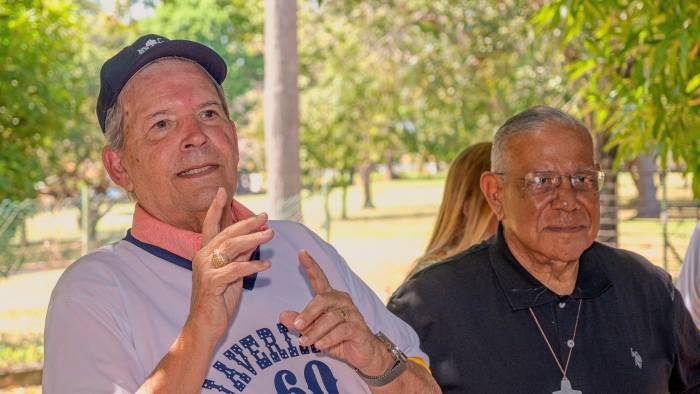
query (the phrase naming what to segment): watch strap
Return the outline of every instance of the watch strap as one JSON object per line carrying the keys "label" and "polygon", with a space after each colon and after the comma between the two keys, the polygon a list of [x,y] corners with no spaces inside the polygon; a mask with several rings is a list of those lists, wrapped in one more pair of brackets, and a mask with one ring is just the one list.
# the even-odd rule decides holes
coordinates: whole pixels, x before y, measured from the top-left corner
{"label": "watch strap", "polygon": [[383,333],[379,332],[374,336],[382,342],[395,360],[394,364],[386,371],[382,374],[377,376],[370,376],[365,374],[358,369],[354,369],[362,379],[370,386],[383,386],[393,381],[407,369],[406,357]]}

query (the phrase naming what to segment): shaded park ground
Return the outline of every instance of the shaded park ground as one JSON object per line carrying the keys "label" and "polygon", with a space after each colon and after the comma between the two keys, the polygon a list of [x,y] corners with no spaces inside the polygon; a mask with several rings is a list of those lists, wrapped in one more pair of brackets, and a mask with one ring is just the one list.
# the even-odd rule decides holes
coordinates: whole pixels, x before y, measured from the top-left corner
{"label": "shaded park ground", "polygon": [[[442,194],[443,179],[403,180],[374,182],[373,187],[375,209],[361,209],[363,198],[361,187],[351,187],[348,192],[348,219],[340,220],[340,190],[334,190],[331,194],[330,208],[333,219],[330,229],[330,241],[346,259],[354,271],[385,301],[402,281],[416,257],[420,255],[427,242]],[[62,250],[52,250],[52,262],[28,261],[23,271],[0,281],[0,371],[9,367],[33,363],[40,365],[43,353],[43,324],[50,293],[58,278],[70,261],[61,261]],[[622,208],[619,212],[619,246],[638,252],[659,266],[663,266],[663,245],[660,219],[633,219],[634,209],[627,208],[637,194],[629,174],[622,174],[618,180],[618,200]],[[66,210],[55,213],[39,213],[27,221],[28,241],[44,245],[50,251],[53,244],[69,245],[79,238],[76,210]],[[116,206],[100,223],[98,229],[103,238],[115,240],[121,238],[130,225],[133,206],[125,203]],[[669,243],[681,259],[685,252],[688,241],[697,220],[697,210],[691,210],[687,217],[668,220]],[[303,198],[303,212],[305,224],[322,236],[326,233],[324,227],[323,201],[320,195],[314,193]],[[669,177],[669,201],[689,201],[692,196],[685,180],[677,173]],[[238,199],[255,212],[265,211],[267,202],[265,195],[245,195]],[[668,272],[675,278],[681,263],[670,250],[667,255]],[[35,388],[1,392],[40,392]]]}

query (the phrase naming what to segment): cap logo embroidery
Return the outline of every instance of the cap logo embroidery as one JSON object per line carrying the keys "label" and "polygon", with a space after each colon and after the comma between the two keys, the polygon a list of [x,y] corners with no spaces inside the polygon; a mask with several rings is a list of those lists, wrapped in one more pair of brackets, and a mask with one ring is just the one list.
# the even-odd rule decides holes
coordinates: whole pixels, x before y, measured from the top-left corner
{"label": "cap logo embroidery", "polygon": [[137,50],[138,54],[141,55],[148,51],[150,48],[154,46],[163,42],[164,42],[162,38],[151,38],[146,41],[145,45]]}

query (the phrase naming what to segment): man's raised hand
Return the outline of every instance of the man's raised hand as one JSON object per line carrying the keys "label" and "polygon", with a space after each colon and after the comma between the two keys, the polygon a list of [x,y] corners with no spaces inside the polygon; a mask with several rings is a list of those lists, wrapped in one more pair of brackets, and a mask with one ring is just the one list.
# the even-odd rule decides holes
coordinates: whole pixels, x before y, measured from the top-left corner
{"label": "man's raised hand", "polygon": [[[220,224],[225,222],[222,218],[230,201],[224,189],[220,188],[215,196],[203,222],[202,231],[202,246],[193,259],[192,264],[192,290],[190,310],[188,320],[204,333],[210,335],[218,340],[228,327],[239,301],[244,277],[267,269],[271,266],[271,261],[250,261],[251,254],[258,246],[271,240],[274,232],[266,226],[267,214],[262,214],[242,220],[222,229]],[[213,263],[215,254],[228,263],[217,269]]]}
{"label": "man's raised hand", "polygon": [[280,315],[280,321],[290,329],[298,331],[301,335],[299,341],[300,345],[307,346],[313,345],[318,349],[326,352],[369,375],[378,375],[386,371],[391,364],[392,359],[389,353],[379,341],[373,335],[360,312],[354,304],[349,294],[333,289],[321,267],[306,251],[302,250],[298,256],[300,262],[309,280],[314,296],[301,312],[289,311],[283,311]]}

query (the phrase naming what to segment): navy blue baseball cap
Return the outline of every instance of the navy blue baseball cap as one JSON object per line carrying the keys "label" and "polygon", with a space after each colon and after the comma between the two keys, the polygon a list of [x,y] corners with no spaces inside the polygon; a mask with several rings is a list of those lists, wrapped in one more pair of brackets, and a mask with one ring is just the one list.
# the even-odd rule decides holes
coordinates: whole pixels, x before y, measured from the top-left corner
{"label": "navy blue baseball cap", "polygon": [[103,133],[105,132],[107,111],[115,104],[119,94],[131,77],[138,71],[153,60],[164,57],[179,57],[189,59],[198,63],[220,84],[224,81],[227,73],[227,67],[223,58],[210,48],[202,44],[186,40],[170,40],[162,36],[149,34],[139,38],[132,44],[124,48],[103,64],[100,74],[100,90],[96,107],[96,113]]}

